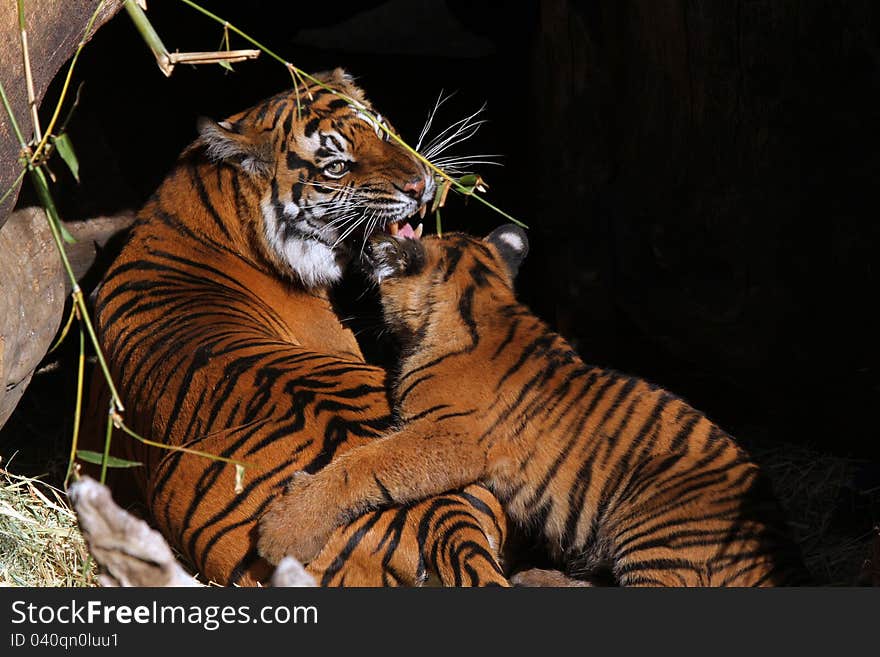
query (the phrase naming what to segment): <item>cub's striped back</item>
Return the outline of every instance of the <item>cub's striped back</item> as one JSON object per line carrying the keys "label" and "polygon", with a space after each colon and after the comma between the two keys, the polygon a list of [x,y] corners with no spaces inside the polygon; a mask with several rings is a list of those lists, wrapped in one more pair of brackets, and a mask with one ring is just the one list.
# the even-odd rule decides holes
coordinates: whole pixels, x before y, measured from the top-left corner
{"label": "cub's striped back", "polygon": [[[403,358],[392,391],[400,421],[386,439],[352,450],[316,475],[296,479],[285,497],[273,503],[262,522],[265,528],[281,522],[310,529],[284,546],[284,551],[306,559],[333,526],[303,520],[321,508],[325,517],[342,519],[389,504],[409,502],[477,481],[486,482],[515,521],[540,535],[571,575],[587,579],[608,569],[620,585],[727,586],[798,584],[807,580],[798,549],[788,537],[783,519],[759,469],[729,435],[677,396],[635,377],[585,364],[566,342],[514,298],[511,282],[529,246],[524,232],[507,225],[484,239],[458,234],[416,241],[376,235],[370,245],[368,265],[379,283],[386,323],[401,338]],[[275,549],[265,541],[260,549]]]}

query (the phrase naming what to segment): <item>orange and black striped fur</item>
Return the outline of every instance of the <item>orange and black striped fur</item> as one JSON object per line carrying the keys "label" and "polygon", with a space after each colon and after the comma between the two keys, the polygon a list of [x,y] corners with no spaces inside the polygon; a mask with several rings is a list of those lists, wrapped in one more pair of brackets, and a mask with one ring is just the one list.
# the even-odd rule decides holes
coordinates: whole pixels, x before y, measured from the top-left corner
{"label": "orange and black striped fur", "polygon": [[399,427],[387,437],[344,454],[319,473],[297,475],[286,495],[272,504],[261,522],[260,551],[265,554],[287,553],[305,560],[320,549],[333,527],[369,510],[423,499],[440,492],[482,480],[500,498],[512,519],[543,536],[553,554],[573,572],[582,576],[608,568],[620,585],[763,585],[800,583],[804,575],[797,549],[786,535],[772,496],[765,491],[758,468],[730,436],[679,398],[640,379],[585,364],[563,339],[515,300],[511,281],[527,249],[526,235],[513,225],[496,230],[484,240],[459,234],[417,241],[378,235],[372,239],[367,259],[379,286],[387,325],[402,339],[403,355],[393,392]]}
{"label": "orange and black striped fur", "polygon": [[[434,194],[434,181],[421,163],[387,136],[391,128],[377,115],[348,75],[339,70],[318,76],[320,82],[288,91],[219,123],[202,120],[198,137],[141,212],[122,250],[107,273],[95,298],[99,338],[125,405],[125,422],[146,439],[235,459],[248,464],[242,493],[234,492],[234,466],[190,454],[143,447],[120,433],[114,440],[114,453],[145,462],[137,480],[146,508],[165,537],[207,579],[232,585],[263,582],[271,567],[255,554],[257,519],[298,470],[317,471],[353,447],[371,442],[388,427],[390,414],[383,370],[365,363],[352,333],[340,323],[327,292],[369,234],[409,217]],[[506,534],[505,517],[497,500],[482,486],[472,486],[425,501],[361,517],[335,533],[309,570],[324,585],[419,585],[434,571],[445,584],[505,584],[498,556]],[[348,101],[327,90],[323,84],[343,93]]]}

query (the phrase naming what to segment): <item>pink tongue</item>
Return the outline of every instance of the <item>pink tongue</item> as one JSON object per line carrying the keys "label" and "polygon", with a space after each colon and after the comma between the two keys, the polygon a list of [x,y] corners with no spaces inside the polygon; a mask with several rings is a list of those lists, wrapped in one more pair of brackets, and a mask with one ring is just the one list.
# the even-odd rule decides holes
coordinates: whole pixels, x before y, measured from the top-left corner
{"label": "pink tongue", "polygon": [[414,230],[408,222],[404,224],[400,225],[397,234],[397,236],[402,238],[417,239],[417,237]]}

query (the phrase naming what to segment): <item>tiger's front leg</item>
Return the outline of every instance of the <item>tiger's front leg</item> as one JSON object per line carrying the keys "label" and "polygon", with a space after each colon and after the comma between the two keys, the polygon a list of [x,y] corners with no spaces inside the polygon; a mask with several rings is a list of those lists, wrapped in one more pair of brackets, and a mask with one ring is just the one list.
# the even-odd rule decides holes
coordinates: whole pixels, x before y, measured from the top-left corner
{"label": "tiger's front leg", "polygon": [[486,457],[469,437],[453,433],[431,437],[428,426],[424,432],[414,426],[345,453],[315,474],[297,473],[284,494],[272,502],[259,522],[258,552],[266,559],[276,564],[287,554],[307,563],[315,557],[327,541],[334,529],[372,509],[422,500],[478,481],[484,477]]}

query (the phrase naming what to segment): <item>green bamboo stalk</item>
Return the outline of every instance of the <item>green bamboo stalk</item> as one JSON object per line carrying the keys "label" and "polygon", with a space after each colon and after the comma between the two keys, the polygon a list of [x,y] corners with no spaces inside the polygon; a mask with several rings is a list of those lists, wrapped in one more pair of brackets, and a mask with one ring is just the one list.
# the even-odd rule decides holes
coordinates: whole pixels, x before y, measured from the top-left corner
{"label": "green bamboo stalk", "polygon": [[21,147],[23,153],[28,152],[28,147],[8,100],[2,81],[0,79],[0,96],[11,125]]}
{"label": "green bamboo stalk", "polygon": [[90,319],[81,289],[80,289],[64,248],[59,226],[61,221],[48,187],[48,183],[42,170],[29,164],[29,171],[41,202],[49,218],[49,225],[64,267],[72,286],[72,298],[80,313],[80,319],[85,327],[91,342],[95,349],[98,362],[106,379],[114,405],[119,413],[125,410],[114,383]]}
{"label": "green bamboo stalk", "polygon": [[155,56],[158,66],[166,76],[170,76],[173,70],[174,66],[169,56],[169,52],[158,35],[141,7],[133,0],[126,0],[124,5],[127,12],[139,33]]}

